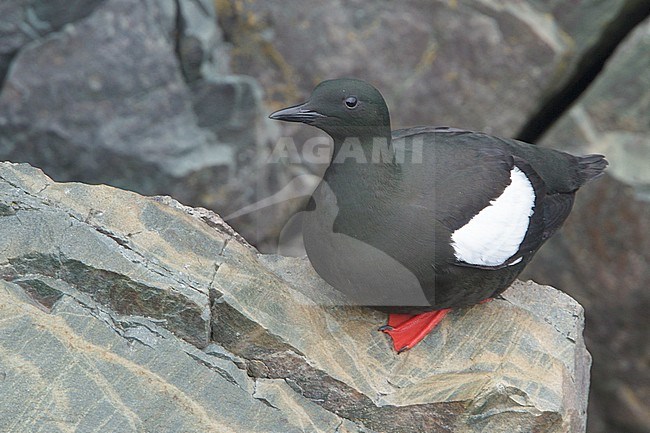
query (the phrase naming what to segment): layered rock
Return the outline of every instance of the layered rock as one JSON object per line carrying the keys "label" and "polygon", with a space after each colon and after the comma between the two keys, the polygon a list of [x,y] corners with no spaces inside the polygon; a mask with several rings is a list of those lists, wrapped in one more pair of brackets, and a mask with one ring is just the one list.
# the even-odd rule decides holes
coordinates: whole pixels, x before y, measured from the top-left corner
{"label": "layered rock", "polygon": [[338,294],[316,275],[306,259],[259,254],[212,212],[186,207],[167,197],[148,198],[109,187],[54,182],[30,166],[0,163],[0,262],[2,318],[0,344],[2,382],[1,429],[8,432],[59,431],[74,425],[78,431],[91,431],[91,426],[104,425],[110,431],[238,431],[459,432],[504,431],[576,432],[584,430],[590,358],[582,340],[583,310],[574,300],[550,287],[518,282],[492,303],[456,311],[419,345],[402,356],[393,352],[386,336],[376,330],[385,320],[385,315],[371,309],[336,306]]}

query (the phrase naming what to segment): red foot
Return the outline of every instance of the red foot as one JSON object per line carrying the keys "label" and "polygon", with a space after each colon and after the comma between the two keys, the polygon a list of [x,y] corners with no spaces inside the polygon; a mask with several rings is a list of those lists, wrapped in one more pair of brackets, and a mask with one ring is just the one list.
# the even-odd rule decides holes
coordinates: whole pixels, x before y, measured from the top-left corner
{"label": "red foot", "polygon": [[[406,314],[389,314],[388,324],[379,328],[379,330],[390,335],[393,341],[394,349],[399,353],[414,347],[425,338],[428,333],[452,310],[448,308],[414,315]],[[493,300],[493,298],[487,298],[479,302],[479,305]]]}
{"label": "red foot", "polygon": [[427,312],[415,315],[401,314],[389,314],[388,325],[381,327],[380,330],[390,335],[393,341],[394,349],[399,353],[414,347],[442,320],[451,309],[444,309]]}

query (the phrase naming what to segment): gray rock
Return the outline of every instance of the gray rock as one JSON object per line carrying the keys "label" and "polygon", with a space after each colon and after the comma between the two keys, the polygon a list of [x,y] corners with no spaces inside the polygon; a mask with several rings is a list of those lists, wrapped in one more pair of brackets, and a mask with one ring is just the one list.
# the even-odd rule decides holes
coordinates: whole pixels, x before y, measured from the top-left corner
{"label": "gray rock", "polygon": [[586,341],[594,357],[589,419],[590,431],[601,433],[619,432],[646,432],[650,427],[648,404],[650,389],[645,361],[648,357],[649,345],[646,331],[650,328],[650,319],[646,313],[650,307],[650,297],[647,289],[650,284],[650,203],[636,199],[633,188],[607,176],[582,192],[569,219],[558,236],[550,239],[547,245],[540,251],[524,273],[524,277],[563,287],[585,306],[588,325],[585,334]]}
{"label": "gray rock", "polygon": [[0,421],[5,432],[58,431],[73,424],[81,433],[102,424],[105,431],[215,431],[484,432],[584,432],[590,358],[582,340],[583,310],[573,299],[549,287],[517,282],[499,300],[454,312],[417,347],[402,355],[394,354],[386,336],[376,330],[386,316],[368,308],[332,306],[333,290],[317,276],[306,259],[260,255],[213,212],[185,207],[171,198],[148,198],[109,187],[54,182],[27,165],[0,163],[0,264],[2,317],[13,317],[0,323],[1,379]]}
{"label": "gray rock", "polygon": [[644,55],[650,51],[650,21],[646,20],[629,37],[610,60],[604,70],[575,106],[552,128],[543,140],[543,144],[552,145],[574,151],[606,153],[611,165],[608,173],[621,181],[634,187],[642,199],[650,200],[650,173],[647,169],[647,165],[650,161],[650,74],[650,56]]}
{"label": "gray rock", "polygon": [[[213,2],[209,0],[202,0],[190,1],[174,0],[173,20],[169,28],[170,35],[175,32],[176,36],[176,53],[179,59],[184,77],[187,82],[207,77],[222,77],[230,74],[228,47],[223,43],[221,30],[215,24],[215,15]],[[251,98],[253,102],[260,100]],[[168,1],[168,6],[172,3]],[[237,77],[232,77],[233,81]]]}
{"label": "gray rock", "polygon": [[[38,3],[25,1],[6,4],[9,33],[0,34],[0,56],[4,45],[12,63],[0,93],[0,159],[30,163],[40,167],[57,180],[109,184],[147,194],[169,194],[186,203],[216,209],[229,214],[274,192],[275,185],[284,185],[282,164],[264,165],[264,158],[277,135],[277,130],[266,117],[259,85],[250,77],[230,75],[228,49],[217,26],[213,3],[209,0],[147,1],[112,0],[74,3],[68,13],[58,2]],[[250,214],[236,222],[252,240],[263,239],[282,226],[258,223],[259,214]],[[21,35],[33,15],[47,21],[46,32],[30,39]]]}
{"label": "gray rock", "polygon": [[639,3],[639,0],[614,0],[606,1],[590,0],[578,2],[567,2],[559,0],[528,0],[530,7],[548,14],[545,21],[535,23],[531,21],[532,28],[547,26],[552,26],[557,28],[565,42],[563,55],[564,61],[558,65],[553,77],[549,77],[545,94],[548,93],[563,85],[565,80],[573,73],[590,49],[596,46],[601,38],[607,35],[608,27],[621,12],[635,3]]}
{"label": "gray rock", "polygon": [[604,28],[626,3],[622,0],[603,2],[598,0],[566,3],[562,1],[499,1],[485,0],[473,2],[408,0],[399,2],[376,2],[367,0],[322,2],[311,0],[241,2],[228,0],[218,2],[219,18],[225,33],[233,43],[233,66],[236,71],[257,76],[271,100],[277,106],[303,99],[321,79],[352,76],[370,81],[382,90],[392,111],[394,128],[422,124],[451,125],[508,136],[514,135],[535,109],[541,97],[568,75],[585,52],[601,35]]}
{"label": "gray rock", "polygon": [[5,320],[0,325],[0,391],[3,397],[0,403],[0,430],[7,433],[48,432],[181,432],[297,432],[304,431],[293,426],[286,414],[269,406],[253,395],[255,382],[234,366],[233,361],[208,354],[177,338],[170,332],[148,319],[120,315],[87,298],[76,298],[80,295],[73,288],[49,312],[37,307],[17,285],[0,280],[0,313]]}
{"label": "gray rock", "polygon": [[[89,17],[65,27],[64,31],[49,36],[41,43],[24,47],[12,63],[12,68],[0,98],[0,120],[4,127],[2,137],[3,156],[17,161],[26,160],[43,167],[56,178],[105,182],[112,180],[115,185],[127,186],[139,177],[145,177],[142,171],[155,171],[173,179],[178,179],[197,169],[192,153],[199,153],[208,166],[219,161],[225,166],[231,158],[222,152],[209,134],[196,127],[190,96],[185,88],[174,57],[167,54],[173,51],[173,42],[157,22],[161,17],[161,11],[147,8],[146,2],[110,0]],[[147,193],[154,192],[162,175],[150,176],[141,190]],[[137,115],[143,108],[148,116]],[[176,162],[168,161],[170,156],[176,157]],[[47,70],[47,78],[40,72]]]}
{"label": "gray rock", "polygon": [[[164,230],[165,236],[178,237],[189,248],[198,243],[202,251],[217,258],[223,246],[223,239],[202,240],[205,236],[190,225],[175,225],[166,212],[153,202],[131,215],[123,214],[116,223],[122,230],[115,232],[104,224],[106,219],[116,217],[104,207],[117,210],[128,202],[112,203],[111,189],[98,186],[95,205],[85,207],[88,192],[82,184],[54,184],[42,175],[35,175],[35,170],[24,164],[8,171],[12,166],[4,162],[0,190],[3,206],[14,213],[3,218],[0,240],[1,258],[0,275],[19,284],[38,300],[50,308],[65,292],[49,283],[50,279],[61,280],[80,291],[91,294],[97,301],[121,313],[149,316],[165,321],[168,328],[195,345],[203,347],[209,343],[210,318],[208,288],[196,284],[190,271],[191,266],[176,274],[166,269],[164,263],[154,256],[143,255],[131,246],[140,233],[140,227],[134,228],[129,221],[144,224],[151,231]],[[75,197],[63,208],[57,204],[61,196]],[[44,196],[35,194],[41,190],[49,192]],[[185,266],[184,260],[179,260],[179,266]],[[101,199],[101,190],[107,194]],[[55,195],[48,198],[50,190]],[[38,233],[34,232],[34,227],[39,227]]]}
{"label": "gray rock", "polygon": [[12,59],[20,48],[27,43],[59,29],[67,23],[73,22],[90,14],[103,0],[49,0],[41,1],[5,0],[0,5],[0,82],[4,79]]}
{"label": "gray rock", "polygon": [[590,431],[594,433],[650,432],[650,373],[646,367],[650,346],[647,334],[650,324],[646,311],[650,308],[648,289],[650,285],[650,173],[650,58],[650,21],[646,21],[633,32],[610,60],[602,73],[578,102],[546,135],[542,144],[581,153],[604,153],[609,161],[608,176],[580,192],[572,215],[560,233],[547,244],[529,266],[524,276],[559,287],[563,287],[585,307],[589,324],[585,336],[594,357],[589,419]]}

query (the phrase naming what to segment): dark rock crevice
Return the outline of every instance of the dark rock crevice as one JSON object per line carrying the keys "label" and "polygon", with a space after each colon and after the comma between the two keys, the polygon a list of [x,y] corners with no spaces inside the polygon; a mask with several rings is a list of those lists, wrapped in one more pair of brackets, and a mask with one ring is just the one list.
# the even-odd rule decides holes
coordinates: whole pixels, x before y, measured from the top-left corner
{"label": "dark rock crevice", "polygon": [[629,0],[624,4],[619,12],[602,31],[596,42],[584,52],[571,73],[558,84],[552,82],[538,108],[528,119],[516,135],[517,139],[528,142],[536,142],[551,128],[580,97],[599,75],[608,61],[623,41],[634,29],[638,25],[650,16],[650,3],[646,0]]}
{"label": "dark rock crevice", "polygon": [[4,67],[0,67],[0,93],[3,91],[6,80],[7,75],[9,71],[9,67],[12,61],[15,57],[18,52],[17,50],[9,53],[4,54],[0,54],[0,65],[7,65]]}
{"label": "dark rock crevice", "polygon": [[[41,277],[52,278],[66,283],[80,291],[91,295],[97,302],[123,314],[131,315],[152,316],[165,320],[167,327],[189,342],[199,347],[206,345],[200,336],[190,334],[187,330],[200,328],[203,321],[196,310],[189,308],[181,310],[168,310],[165,305],[174,304],[182,305],[186,301],[184,297],[173,290],[162,292],[156,287],[152,287],[111,271],[95,268],[77,260],[67,258],[60,254],[56,256],[37,253],[9,259],[9,263],[2,268],[3,279],[17,283],[35,300],[50,310],[63,294],[54,287],[47,284]],[[19,278],[26,275],[32,278]]]}
{"label": "dark rock crevice", "polygon": [[175,16],[173,33],[174,51],[179,63],[179,68],[185,82],[190,83],[201,79],[200,68],[205,59],[203,57],[203,51],[199,40],[187,34],[187,21],[184,15],[182,0],[174,0],[175,8]]}
{"label": "dark rock crevice", "polygon": [[219,367],[213,363],[208,360],[205,356],[199,356],[192,353],[186,352],[190,357],[200,364],[214,371],[221,376],[227,381],[233,384],[233,385],[240,386],[236,379],[224,369]]}

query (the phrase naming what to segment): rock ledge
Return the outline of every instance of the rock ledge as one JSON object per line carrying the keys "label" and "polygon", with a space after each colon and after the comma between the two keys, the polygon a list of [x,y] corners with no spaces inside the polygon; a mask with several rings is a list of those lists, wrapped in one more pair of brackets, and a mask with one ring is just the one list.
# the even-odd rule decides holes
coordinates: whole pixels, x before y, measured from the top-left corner
{"label": "rock ledge", "polygon": [[101,424],[103,431],[368,432],[579,432],[585,429],[590,360],[582,338],[583,310],[573,299],[555,289],[530,282],[517,282],[497,301],[454,312],[416,348],[399,356],[392,351],[386,336],[376,331],[386,316],[370,309],[326,305],[335,292],[315,274],[307,260],[259,254],[212,212],[189,208],[167,197],[145,197],[110,187],[54,182],[29,165],[0,163],[0,395],[0,430],[10,432],[94,431]]}

